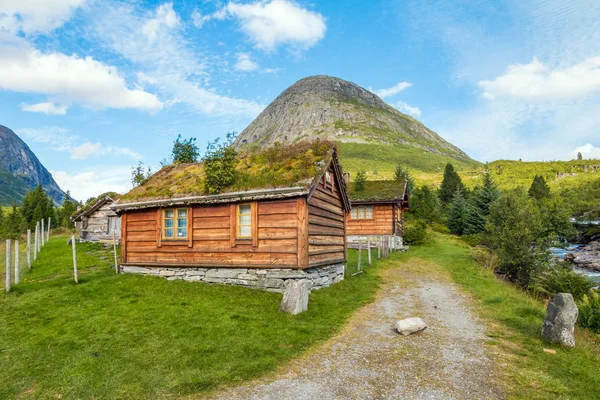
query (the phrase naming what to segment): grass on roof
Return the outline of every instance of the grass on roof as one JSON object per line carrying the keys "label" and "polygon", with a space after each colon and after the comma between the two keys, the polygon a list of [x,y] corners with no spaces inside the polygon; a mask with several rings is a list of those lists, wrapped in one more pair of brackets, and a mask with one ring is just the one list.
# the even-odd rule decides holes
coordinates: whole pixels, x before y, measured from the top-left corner
{"label": "grass on roof", "polygon": [[[298,186],[308,186],[317,175],[321,174],[326,162],[331,155],[333,143],[324,141],[317,141],[309,142],[305,141],[288,146],[275,146],[266,150],[243,153],[238,156],[239,161],[236,168],[237,172],[237,181],[223,192],[232,192],[248,190]],[[192,163],[190,164],[177,164],[166,166],[150,177],[146,183],[135,188],[123,196],[123,200],[143,200],[203,195],[207,194],[204,190],[204,181],[205,177],[202,163]]]}
{"label": "grass on roof", "polygon": [[405,182],[400,182],[392,180],[378,180],[376,181],[366,181],[364,190],[359,192],[355,191],[355,185],[353,181],[349,185],[349,194],[351,201],[388,200],[402,198]]}

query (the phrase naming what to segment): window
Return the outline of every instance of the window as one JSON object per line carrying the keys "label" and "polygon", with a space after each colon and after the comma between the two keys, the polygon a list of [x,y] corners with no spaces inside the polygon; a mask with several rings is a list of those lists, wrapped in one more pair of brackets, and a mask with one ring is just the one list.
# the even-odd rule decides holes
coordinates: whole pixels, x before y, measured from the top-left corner
{"label": "window", "polygon": [[252,238],[252,209],[251,204],[242,204],[237,206],[237,237],[243,239],[248,239]]}
{"label": "window", "polygon": [[324,184],[325,188],[329,188],[333,189],[333,175],[329,172],[331,171],[326,171],[324,177]]}
{"label": "window", "polygon": [[168,209],[164,210],[163,217],[163,239],[187,239],[188,235],[187,229],[188,225],[188,209]]}
{"label": "window", "polygon": [[352,208],[351,213],[351,219],[372,219],[373,217],[373,210],[372,206],[360,206]]}

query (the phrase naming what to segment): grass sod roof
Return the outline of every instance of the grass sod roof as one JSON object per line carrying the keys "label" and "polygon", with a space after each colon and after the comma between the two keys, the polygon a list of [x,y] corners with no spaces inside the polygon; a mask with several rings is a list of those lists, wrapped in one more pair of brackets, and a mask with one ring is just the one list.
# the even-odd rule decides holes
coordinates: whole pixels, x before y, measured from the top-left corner
{"label": "grass sod roof", "polygon": [[352,203],[359,202],[400,201],[403,199],[405,190],[405,181],[385,180],[365,181],[365,187],[363,191],[355,191],[355,182],[351,182],[348,186],[349,188],[349,196]]}
{"label": "grass sod roof", "polygon": [[[277,146],[261,151],[254,151],[239,154],[236,168],[237,176],[235,183],[223,190],[222,194],[254,190],[299,187],[310,188],[315,178],[323,174],[323,168],[330,162],[334,149],[333,143],[321,141],[299,143],[288,146]],[[154,174],[144,183],[122,196],[118,203],[131,203],[154,200],[174,199],[195,196],[203,196],[208,195],[204,187],[205,176],[202,162],[197,163],[167,165]]]}

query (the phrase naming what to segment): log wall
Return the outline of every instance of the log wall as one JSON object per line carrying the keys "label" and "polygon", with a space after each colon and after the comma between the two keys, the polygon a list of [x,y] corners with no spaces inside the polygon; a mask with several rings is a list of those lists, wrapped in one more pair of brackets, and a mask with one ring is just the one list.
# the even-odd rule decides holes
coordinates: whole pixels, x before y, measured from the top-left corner
{"label": "log wall", "polygon": [[330,170],[331,184],[326,184],[323,179],[318,183],[309,197],[307,210],[308,216],[308,266],[314,266],[325,265],[334,263],[345,262],[346,246],[346,225],[345,221],[346,215],[343,204],[340,189],[333,170]]}
{"label": "log wall", "polygon": [[396,214],[394,209],[395,205],[390,203],[391,204],[376,204],[372,205],[373,209],[373,219],[351,219],[350,214],[346,214],[347,232],[348,235],[391,235],[395,234],[395,218]]}
{"label": "log wall", "polygon": [[113,231],[117,239],[120,239],[121,235],[121,219],[109,206],[113,203],[107,202],[106,203],[89,215],[82,218],[82,222],[79,223],[80,237],[83,240],[88,241],[111,240],[113,239]]}

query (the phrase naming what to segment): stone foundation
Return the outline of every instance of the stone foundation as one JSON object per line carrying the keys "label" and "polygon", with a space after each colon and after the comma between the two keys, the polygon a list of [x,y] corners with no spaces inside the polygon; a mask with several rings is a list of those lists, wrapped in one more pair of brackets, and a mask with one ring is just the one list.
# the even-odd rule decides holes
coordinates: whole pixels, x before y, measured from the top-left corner
{"label": "stone foundation", "polygon": [[120,272],[125,273],[158,276],[171,280],[181,280],[242,286],[250,288],[283,293],[285,289],[284,282],[290,280],[309,279],[312,283],[312,290],[327,287],[344,279],[345,269],[345,264],[332,265],[301,270],[295,269],[258,269],[236,268],[206,268],[184,267],[155,267],[133,266],[120,266]]}

